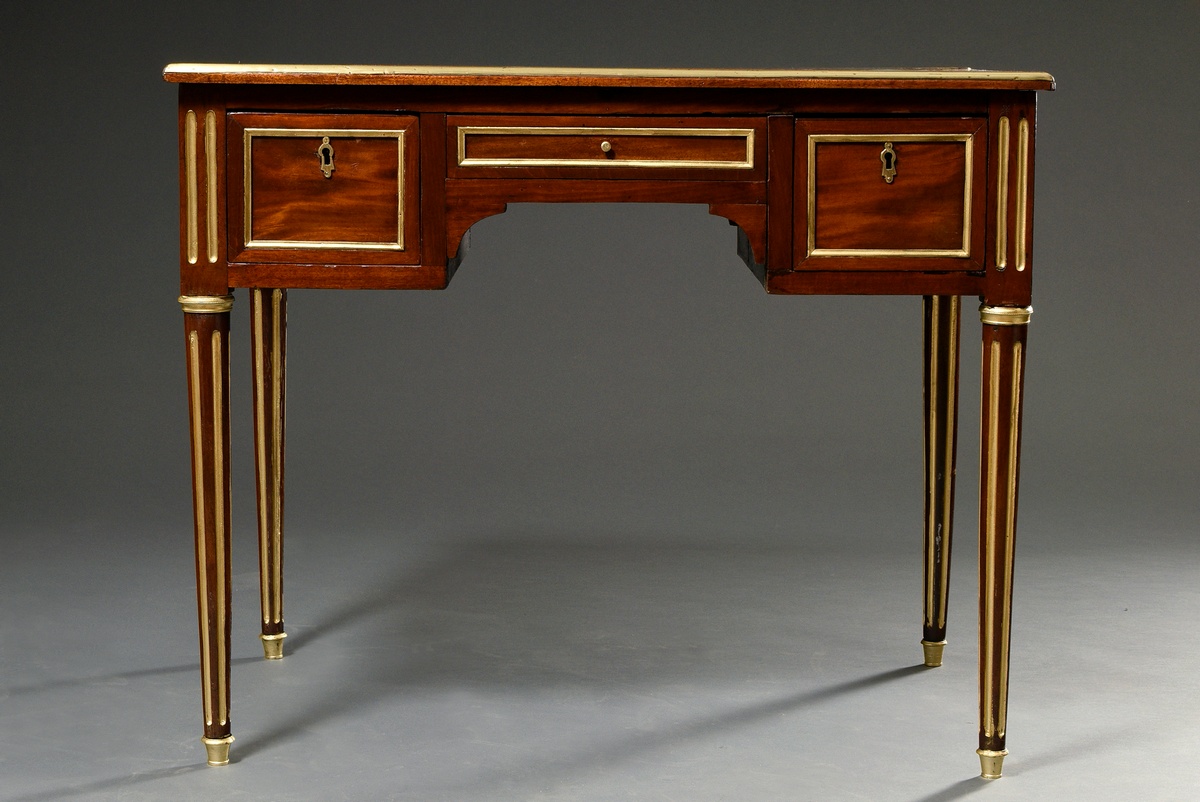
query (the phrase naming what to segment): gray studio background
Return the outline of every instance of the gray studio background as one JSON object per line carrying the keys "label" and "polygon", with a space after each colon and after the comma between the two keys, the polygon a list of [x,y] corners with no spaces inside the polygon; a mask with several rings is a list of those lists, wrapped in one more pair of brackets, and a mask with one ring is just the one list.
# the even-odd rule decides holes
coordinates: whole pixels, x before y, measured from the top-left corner
{"label": "gray studio background", "polygon": [[[999,799],[1194,799],[1198,645],[1200,386],[1197,357],[1200,5],[1194,2],[1119,3],[441,2],[25,4],[5,12],[0,42],[0,232],[0,798],[556,799]],[[739,68],[952,66],[1051,71],[1059,90],[1038,95],[1034,318],[1029,339],[1008,777],[985,788],[973,778],[978,329],[972,299],[964,299],[957,539],[946,680],[887,673],[920,662],[921,310],[919,298],[768,297],[736,257],[733,229],[700,206],[515,206],[474,226],[469,254],[446,293],[290,292],[287,418],[288,625],[296,652],[284,680],[258,673],[247,295],[237,291],[231,364],[235,565],[234,765],[223,773],[201,771],[188,448],[178,272],[175,89],[158,77],[168,61],[541,65]],[[413,643],[427,650],[403,683],[362,669],[373,660],[409,672],[398,654]],[[773,700],[773,683],[813,682],[798,710]],[[441,695],[423,708],[382,715],[396,699]],[[371,641],[352,669],[327,655]],[[697,746],[724,737],[749,739],[718,754]],[[817,739],[754,729],[784,721]]]}

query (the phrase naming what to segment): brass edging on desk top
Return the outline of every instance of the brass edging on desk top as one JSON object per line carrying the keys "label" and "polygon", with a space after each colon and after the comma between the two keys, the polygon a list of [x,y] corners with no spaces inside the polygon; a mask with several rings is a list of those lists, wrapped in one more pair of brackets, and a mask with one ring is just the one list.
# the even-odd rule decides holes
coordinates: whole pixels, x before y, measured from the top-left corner
{"label": "brass edging on desk top", "polygon": [[1054,89],[1054,77],[1044,72],[979,70],[967,68],[897,69],[828,69],[824,70],[601,68],[365,65],[317,65],[201,63],[171,63],[164,68],[164,80],[177,83],[318,83],[438,85],[449,86],[462,84],[524,86],[571,86],[648,84],[741,86],[745,88],[848,82],[871,81],[928,84],[963,82],[970,84],[1036,84],[1033,89]]}

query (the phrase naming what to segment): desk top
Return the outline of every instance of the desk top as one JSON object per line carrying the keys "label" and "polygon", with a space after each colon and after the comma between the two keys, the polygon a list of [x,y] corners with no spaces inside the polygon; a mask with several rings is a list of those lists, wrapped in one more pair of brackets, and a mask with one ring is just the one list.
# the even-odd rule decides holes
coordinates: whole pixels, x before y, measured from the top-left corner
{"label": "desk top", "polygon": [[523,67],[219,64],[175,63],[164,68],[164,80],[175,83],[400,86],[605,87],[761,89],[920,89],[1053,90],[1055,78],[1044,72],[997,71],[952,68],[868,70],[761,70],[641,69]]}

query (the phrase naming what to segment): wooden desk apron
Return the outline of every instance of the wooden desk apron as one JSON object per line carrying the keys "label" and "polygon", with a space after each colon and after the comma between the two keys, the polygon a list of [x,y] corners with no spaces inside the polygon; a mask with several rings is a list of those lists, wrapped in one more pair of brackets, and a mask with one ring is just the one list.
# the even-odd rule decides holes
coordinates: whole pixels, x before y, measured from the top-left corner
{"label": "wooden desk apron", "polygon": [[926,666],[940,665],[945,641],[957,415],[960,295],[980,296],[983,346],[980,495],[980,757],[984,777],[999,777],[1005,750],[1012,565],[1016,515],[1024,352],[1031,302],[1035,93],[1055,86],[1046,73],[957,70],[857,71],[748,71],[217,65],[174,64],[164,78],[179,85],[181,298],[187,343],[205,743],[213,766],[229,761],[229,534],[228,331],[233,287],[250,289],[263,644],[268,659],[283,655],[282,564],[286,288],[441,289],[463,260],[469,227],[514,202],[699,202],[737,226],[737,252],[768,292],[786,294],[896,294],[924,296],[926,472],[923,646]]}

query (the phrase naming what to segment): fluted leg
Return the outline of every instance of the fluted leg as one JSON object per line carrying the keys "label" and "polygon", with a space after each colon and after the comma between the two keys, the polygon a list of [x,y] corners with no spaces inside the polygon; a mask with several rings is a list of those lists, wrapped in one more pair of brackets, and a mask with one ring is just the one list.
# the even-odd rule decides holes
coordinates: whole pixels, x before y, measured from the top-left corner
{"label": "fluted leg", "polygon": [[950,571],[956,459],[960,299],[956,296],[924,296],[925,379],[924,384],[925,478],[924,585],[923,649],[925,666],[940,666],[946,641],[948,592]]}
{"label": "fluted leg", "polygon": [[262,626],[261,638],[266,659],[283,658],[283,640],[286,636],[283,614],[283,512],[284,490],[284,418],[286,351],[286,289],[251,289],[252,357],[254,379],[254,416]]}
{"label": "fluted leg", "polygon": [[1016,307],[984,307],[980,307],[983,334],[981,436],[980,542],[980,725],[979,751],[983,778],[999,778],[1005,756],[1014,550],[1017,509],[1025,341],[1031,309]]}
{"label": "fluted leg", "polygon": [[204,730],[203,741],[207,749],[209,766],[228,764],[229,743],[233,740],[229,721],[230,585],[230,543],[228,385],[228,337],[232,296],[183,296],[179,299],[184,311],[187,358],[193,480],[197,581]]}

